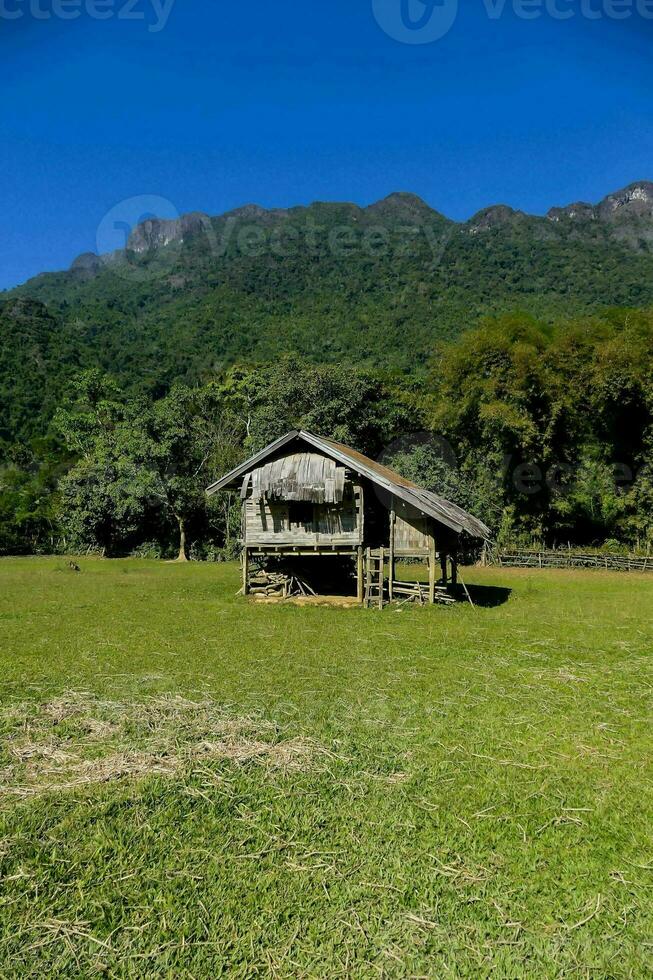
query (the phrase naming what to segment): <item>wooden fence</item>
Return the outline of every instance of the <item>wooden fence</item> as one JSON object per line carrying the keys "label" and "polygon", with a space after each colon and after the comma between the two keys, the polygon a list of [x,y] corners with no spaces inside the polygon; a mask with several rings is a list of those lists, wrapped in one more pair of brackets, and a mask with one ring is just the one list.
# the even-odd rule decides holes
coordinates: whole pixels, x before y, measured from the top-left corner
{"label": "wooden fence", "polygon": [[485,564],[509,567],[540,568],[589,568],[631,572],[653,571],[653,555],[646,556],[606,554],[585,554],[567,550],[544,551],[508,550],[506,551],[488,551],[485,556]]}

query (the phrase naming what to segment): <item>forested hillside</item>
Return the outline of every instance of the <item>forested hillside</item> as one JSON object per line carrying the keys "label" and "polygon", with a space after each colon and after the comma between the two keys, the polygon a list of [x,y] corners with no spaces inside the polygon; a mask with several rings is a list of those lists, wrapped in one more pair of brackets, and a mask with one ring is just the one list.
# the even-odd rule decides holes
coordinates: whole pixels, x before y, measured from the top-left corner
{"label": "forested hillside", "polygon": [[[199,489],[220,467],[296,423],[338,437],[373,455],[391,451],[406,472],[459,500],[505,535],[646,544],[651,534],[650,464],[652,403],[653,243],[653,185],[639,182],[594,206],[582,204],[554,209],[543,219],[495,206],[458,225],[409,194],[398,194],[367,208],[329,203],[275,212],[252,206],[215,218],[193,213],[175,221],[149,220],[135,228],[124,251],[102,256],[82,255],[67,272],[44,274],[0,297],[0,551],[93,546],[118,553],[154,541],[163,554],[175,546],[182,498],[197,549],[222,548],[229,537],[229,515],[209,515]],[[170,484],[171,474],[198,452],[194,486]],[[530,464],[543,472],[539,491],[525,490],[514,470]],[[446,438],[456,461],[425,451],[430,436]],[[549,484],[553,466],[562,474]]]}
{"label": "forested hillside", "polygon": [[53,342],[76,356],[80,363],[108,368],[129,385],[165,386],[175,379],[195,383],[236,360],[266,361],[282,352],[298,353],[316,362],[346,359],[377,368],[419,369],[438,340],[454,337],[486,315],[519,309],[548,320],[618,306],[653,305],[653,184],[638,184],[594,207],[555,209],[544,219],[500,207],[486,209],[464,224],[452,223],[413,195],[397,194],[368,208],[327,203],[275,212],[251,206],[214,219],[196,213],[174,221],[147,221],[133,232],[126,251],[102,257],[82,255],[68,272],[42,275],[20,287],[16,294],[43,302],[58,322]]}

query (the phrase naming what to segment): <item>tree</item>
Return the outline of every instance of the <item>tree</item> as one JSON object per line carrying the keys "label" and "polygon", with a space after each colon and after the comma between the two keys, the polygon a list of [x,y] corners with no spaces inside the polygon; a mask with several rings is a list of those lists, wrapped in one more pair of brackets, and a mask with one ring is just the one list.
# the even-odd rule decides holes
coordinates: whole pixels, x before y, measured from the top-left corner
{"label": "tree", "polygon": [[302,428],[350,445],[369,455],[376,456],[400,433],[412,430],[419,423],[400,391],[397,383],[349,366],[337,365],[314,365],[300,358],[287,356],[266,367],[232,370],[226,377],[222,390],[228,403],[239,418],[247,433],[245,444],[248,451],[259,450],[291,429]]}
{"label": "tree", "polygon": [[[428,412],[430,427],[450,440],[461,458],[461,470],[467,474],[487,468],[483,460],[493,460],[499,480],[499,495],[515,533],[554,539],[563,534],[580,542],[633,533],[632,511],[642,509],[644,478],[639,478],[640,494],[631,493],[621,475],[642,469],[646,432],[653,420],[653,315],[615,310],[602,318],[593,317],[551,326],[517,314],[491,320],[453,342],[439,347],[431,368]],[[524,472],[535,474],[532,480],[521,479]]]}
{"label": "tree", "polygon": [[14,446],[7,452],[5,464],[0,469],[0,554],[29,554],[52,548],[57,525],[56,518],[56,488],[59,466],[45,448],[42,458],[26,447]]}
{"label": "tree", "polygon": [[98,439],[104,436],[109,437],[126,418],[128,414],[127,406],[119,387],[114,380],[97,369],[93,369],[80,373],[72,382],[61,405],[55,414],[53,421],[53,429],[65,442],[68,449],[79,457],[90,458],[94,453]]}
{"label": "tree", "polygon": [[[174,527],[178,560],[186,561],[189,531],[205,534],[210,523],[210,506],[204,489],[222,467],[231,468],[239,457],[242,433],[232,415],[222,406],[220,391],[215,385],[198,390],[177,386],[166,396],[152,403],[124,398],[112,381],[92,371],[81,376],[72,387],[68,407],[58,412],[55,423],[70,450],[75,452],[78,460],[60,483],[60,512],[62,524],[73,544],[103,548],[110,554],[125,550],[137,543],[155,537],[166,542],[170,528]],[[231,515],[224,513],[224,529],[228,533]]]}
{"label": "tree", "polygon": [[[208,505],[205,489],[218,471],[231,469],[241,455],[238,441],[239,427],[232,414],[222,409],[219,387],[213,386],[194,390],[177,386],[165,397],[152,406],[149,428],[165,511],[176,524],[179,536],[178,561],[187,561],[187,538],[189,527],[199,524],[205,519]],[[225,517],[225,529],[229,531],[229,513]]]}
{"label": "tree", "polygon": [[73,547],[95,547],[112,554],[126,547],[139,536],[148,525],[155,525],[161,500],[160,480],[154,462],[154,446],[144,425],[148,410],[144,404],[123,400],[116,384],[96,371],[83,374],[73,385],[66,408],[60,409],[54,420],[54,428],[63,438],[69,450],[77,455],[77,461],[60,483],[60,521]]}

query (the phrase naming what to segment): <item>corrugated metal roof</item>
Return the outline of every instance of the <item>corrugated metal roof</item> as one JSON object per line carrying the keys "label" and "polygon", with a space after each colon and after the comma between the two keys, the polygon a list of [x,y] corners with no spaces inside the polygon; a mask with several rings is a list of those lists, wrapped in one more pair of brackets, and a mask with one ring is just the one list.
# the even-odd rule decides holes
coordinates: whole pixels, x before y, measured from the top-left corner
{"label": "corrugated metal roof", "polygon": [[320,441],[347,455],[351,460],[355,460],[366,468],[374,470],[379,476],[390,481],[395,485],[413,489],[420,489],[417,485],[390,468],[365,456],[359,452],[345,445],[330,439],[319,437]]}
{"label": "corrugated metal roof", "polygon": [[206,490],[209,495],[224,489],[241,489],[242,478],[260,467],[265,460],[295,440],[299,440],[320,451],[395,495],[424,514],[433,518],[456,533],[464,531],[476,538],[490,539],[490,532],[485,524],[456,505],[434,493],[424,489],[389,468],[338,442],[303,431],[293,430],[274,442],[215,483]]}

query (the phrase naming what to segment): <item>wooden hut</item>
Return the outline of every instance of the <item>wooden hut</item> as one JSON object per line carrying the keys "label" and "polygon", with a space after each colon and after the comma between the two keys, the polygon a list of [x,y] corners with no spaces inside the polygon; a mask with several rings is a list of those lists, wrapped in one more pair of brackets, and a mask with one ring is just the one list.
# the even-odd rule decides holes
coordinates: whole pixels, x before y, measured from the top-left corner
{"label": "wooden hut", "polygon": [[[210,495],[220,491],[239,491],[242,503],[243,586],[245,595],[265,581],[265,568],[285,566],[287,580],[292,561],[306,564],[306,559],[347,560],[353,572],[351,586],[359,601],[367,604],[411,596],[433,603],[449,594],[448,587],[456,584],[461,535],[479,539],[490,538],[487,526],[458,507],[430,491],[424,490],[394,471],[340,443],[302,431],[291,431],[217,481],[206,491]],[[394,568],[398,559],[423,558],[429,565],[429,587],[397,582]],[[272,583],[283,583],[285,574],[278,572]],[[252,575],[253,565],[259,569]]]}

